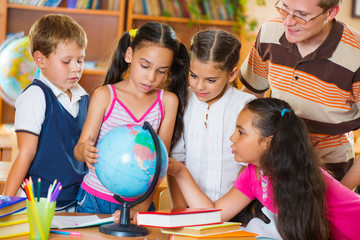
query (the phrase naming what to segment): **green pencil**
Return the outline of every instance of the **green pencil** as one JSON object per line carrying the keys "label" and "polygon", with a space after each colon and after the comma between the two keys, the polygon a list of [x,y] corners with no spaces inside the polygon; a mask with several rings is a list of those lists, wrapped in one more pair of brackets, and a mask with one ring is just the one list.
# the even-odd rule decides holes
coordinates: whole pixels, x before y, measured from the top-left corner
{"label": "green pencil", "polygon": [[41,182],[41,178],[38,178],[37,191],[37,201],[40,202],[40,194]]}

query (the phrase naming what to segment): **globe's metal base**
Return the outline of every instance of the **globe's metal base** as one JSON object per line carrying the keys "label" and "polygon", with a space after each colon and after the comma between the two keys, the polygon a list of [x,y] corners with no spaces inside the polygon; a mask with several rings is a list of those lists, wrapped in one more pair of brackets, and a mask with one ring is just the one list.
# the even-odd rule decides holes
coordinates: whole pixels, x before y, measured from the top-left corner
{"label": "globe's metal base", "polygon": [[117,236],[122,237],[138,237],[145,236],[149,234],[147,228],[133,224],[125,225],[123,225],[119,223],[111,223],[113,224],[109,224],[101,225],[99,229],[100,232],[105,234]]}

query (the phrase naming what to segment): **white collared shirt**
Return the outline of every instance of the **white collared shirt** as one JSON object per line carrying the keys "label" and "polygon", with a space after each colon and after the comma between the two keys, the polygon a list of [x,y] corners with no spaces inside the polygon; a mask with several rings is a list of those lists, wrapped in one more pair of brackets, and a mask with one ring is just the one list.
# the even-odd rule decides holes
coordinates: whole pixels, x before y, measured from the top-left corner
{"label": "white collared shirt", "polygon": [[228,86],[223,96],[209,108],[207,103],[198,100],[193,92],[189,87],[188,91],[189,101],[184,116],[184,131],[181,138],[174,148],[171,156],[175,159],[184,163],[189,170],[197,184],[206,195],[213,201],[215,201],[229,191],[237,177],[242,165],[234,160],[234,156],[231,151],[231,145],[230,136],[234,133],[237,116],[247,102],[255,98],[253,95],[245,93],[233,87]]}
{"label": "white collared shirt", "polygon": [[[15,103],[15,130],[25,130],[33,133],[39,135],[45,118],[46,104],[45,96],[41,88],[37,86],[31,86],[18,97]],[[61,104],[73,117],[77,116],[79,109],[79,102],[82,96],[87,94],[85,90],[78,84],[73,88],[70,89],[72,95],[71,100],[68,95],[58,88],[51,82],[45,78],[41,73],[40,75],[40,81],[50,88]]]}

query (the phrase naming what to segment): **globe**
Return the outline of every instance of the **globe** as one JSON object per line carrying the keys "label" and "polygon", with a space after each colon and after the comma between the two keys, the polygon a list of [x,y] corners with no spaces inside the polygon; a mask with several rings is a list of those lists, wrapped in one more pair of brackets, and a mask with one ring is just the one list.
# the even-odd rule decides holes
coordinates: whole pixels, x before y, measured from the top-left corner
{"label": "globe", "polygon": [[[154,180],[154,176],[156,167],[156,154],[154,141],[149,131],[141,126],[133,125],[123,125],[109,131],[99,142],[97,146],[99,153],[99,157],[97,162],[94,166],[97,175],[102,184],[110,191],[126,200],[131,200],[136,199],[143,195],[147,191]],[[166,148],[161,139],[157,136],[160,144],[161,158],[161,166],[158,184],[163,180],[167,170],[168,162],[168,156]]]}
{"label": "globe", "polygon": [[14,105],[16,99],[21,93],[25,88],[25,87],[31,83],[34,77],[38,78],[39,70],[33,60],[30,50],[29,44],[29,40],[28,36],[22,37],[23,33],[19,34],[16,34],[4,42],[0,47],[0,68],[0,78],[1,96],[9,105]]}

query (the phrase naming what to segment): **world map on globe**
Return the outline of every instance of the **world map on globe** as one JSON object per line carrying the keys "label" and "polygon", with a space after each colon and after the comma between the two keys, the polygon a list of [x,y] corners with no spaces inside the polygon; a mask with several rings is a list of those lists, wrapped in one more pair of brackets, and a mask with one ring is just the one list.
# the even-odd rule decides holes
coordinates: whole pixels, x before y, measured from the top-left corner
{"label": "world map on globe", "polygon": [[[113,129],[106,134],[99,142],[97,146],[99,150],[99,157],[97,162],[94,166],[97,175],[102,184],[110,191],[130,201],[136,199],[144,194],[148,189],[154,179],[156,164],[156,156],[155,145],[149,131],[140,126],[132,125],[124,125]],[[158,136],[160,144],[161,154],[161,164],[160,177],[158,184],[163,180],[167,170],[168,162],[168,154],[165,146]]]}
{"label": "world map on globe", "polygon": [[7,102],[13,106],[16,99],[26,87],[31,83],[34,78],[38,78],[39,74],[39,71],[31,55],[28,36],[17,38],[20,35],[16,35],[9,41],[5,41],[2,45],[0,53],[0,77],[1,97]]}

